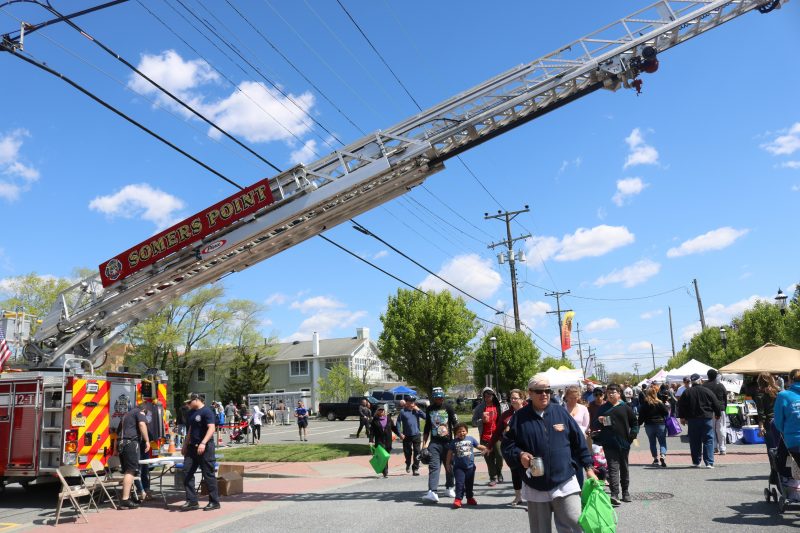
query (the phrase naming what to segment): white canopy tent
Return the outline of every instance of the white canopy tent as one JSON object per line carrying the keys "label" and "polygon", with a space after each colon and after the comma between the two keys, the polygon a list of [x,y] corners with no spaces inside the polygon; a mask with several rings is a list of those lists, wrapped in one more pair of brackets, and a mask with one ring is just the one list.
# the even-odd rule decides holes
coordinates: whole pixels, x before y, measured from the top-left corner
{"label": "white canopy tent", "polygon": [[[670,383],[682,382],[682,379],[696,373],[700,375],[704,381],[707,379],[707,371],[713,367],[693,359],[677,369],[667,371],[666,380]],[[720,381],[728,392],[739,393],[743,382],[743,377],[741,374],[727,373],[721,373],[721,377]]]}
{"label": "white canopy tent", "polygon": [[708,370],[714,368],[710,366],[693,359],[676,369],[668,370],[666,380],[670,383],[682,382],[684,377],[688,377],[695,373],[700,375],[704,379],[706,378]]}
{"label": "white canopy tent", "polygon": [[583,381],[582,371],[579,369],[568,369],[564,367],[557,369],[552,367],[543,373],[549,378],[551,389],[556,389],[563,388],[570,385],[582,385]]}
{"label": "white canopy tent", "polygon": [[666,369],[662,368],[659,372],[650,378],[643,380],[638,385],[638,387],[642,387],[648,385],[653,382],[657,382],[662,383],[667,380],[667,373]]}

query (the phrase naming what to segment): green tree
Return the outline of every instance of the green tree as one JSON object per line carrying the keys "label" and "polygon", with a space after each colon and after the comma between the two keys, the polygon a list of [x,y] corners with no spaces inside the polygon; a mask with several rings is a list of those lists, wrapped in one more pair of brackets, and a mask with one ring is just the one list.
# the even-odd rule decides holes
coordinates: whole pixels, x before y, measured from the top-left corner
{"label": "green tree", "polygon": [[59,293],[70,287],[76,282],[64,278],[44,277],[33,272],[28,274],[6,279],[5,286],[2,292],[10,296],[0,302],[0,309],[12,311],[19,308],[26,313],[42,318],[49,312]]}
{"label": "green tree", "polygon": [[470,311],[460,297],[453,297],[448,291],[423,293],[412,290],[398,289],[397,295],[389,297],[386,311],[380,318],[384,327],[378,341],[382,358],[394,372],[405,377],[409,383],[431,394],[434,387],[440,386],[445,388],[454,383],[456,370],[461,367],[470,351],[468,344],[479,329],[476,323],[476,315]]}
{"label": "green tree", "polygon": [[351,396],[359,396],[364,395],[367,391],[368,387],[358,376],[354,376],[350,371],[347,365],[343,363],[338,363],[331,368],[326,377],[318,379],[317,385],[321,400],[327,402],[344,402]]}
{"label": "green tree", "polygon": [[573,364],[569,360],[548,356],[541,360],[539,367],[540,371],[545,371],[552,367],[557,369],[563,366],[568,367],[566,368],[574,369]]}
{"label": "green tree", "polygon": [[497,341],[497,368],[499,384],[495,384],[503,391],[507,392],[514,388],[525,388],[529,379],[536,373],[539,367],[540,352],[528,334],[522,332],[508,331],[504,328],[498,326],[489,331],[483,339],[474,354],[474,382],[477,389],[481,389],[485,383],[484,376],[488,374],[494,376],[494,360],[490,344],[489,337],[495,337]]}
{"label": "green tree", "polygon": [[774,303],[765,301],[757,301],[753,307],[745,311],[742,316],[734,321],[736,327],[733,332],[733,336],[729,333],[728,349],[730,362],[747,354],[769,342],[785,346],[792,345],[791,322],[796,315],[789,309],[786,315],[782,315]]}
{"label": "green tree", "polygon": [[234,356],[231,365],[229,376],[225,384],[225,398],[239,402],[249,394],[263,392],[269,382],[269,376],[267,372],[269,365],[269,355],[274,354],[274,349],[260,333],[258,327],[261,321],[260,316],[265,308],[256,303],[248,300],[233,300],[227,305],[232,317],[231,332]]}

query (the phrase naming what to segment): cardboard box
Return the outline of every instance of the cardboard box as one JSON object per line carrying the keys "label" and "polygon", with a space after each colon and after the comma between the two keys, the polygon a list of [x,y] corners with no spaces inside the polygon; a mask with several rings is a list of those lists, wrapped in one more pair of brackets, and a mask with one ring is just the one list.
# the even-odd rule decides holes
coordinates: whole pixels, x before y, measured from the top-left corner
{"label": "cardboard box", "polygon": [[[220,474],[217,478],[218,491],[220,496],[229,496],[243,493],[243,477],[236,471],[228,471]],[[200,487],[200,495],[206,495],[209,493],[205,482],[201,482]],[[237,468],[242,468],[243,473],[243,467],[237,467]]]}
{"label": "cardboard box", "polygon": [[244,478],[244,465],[240,465],[223,463],[218,466],[218,476],[222,476],[224,474],[229,472],[233,472],[237,473],[240,477]]}

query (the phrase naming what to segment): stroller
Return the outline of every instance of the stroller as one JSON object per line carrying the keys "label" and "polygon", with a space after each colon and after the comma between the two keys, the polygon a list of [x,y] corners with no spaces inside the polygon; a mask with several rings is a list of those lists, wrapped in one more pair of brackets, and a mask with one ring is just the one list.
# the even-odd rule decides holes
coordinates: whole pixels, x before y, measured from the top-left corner
{"label": "stroller", "polygon": [[247,419],[243,419],[231,432],[229,438],[231,443],[241,443],[246,441],[246,437],[249,431],[249,422]]}
{"label": "stroller", "polygon": [[768,456],[771,469],[767,488],[763,489],[767,503],[771,500],[775,501],[781,514],[785,512],[788,505],[792,503],[800,503],[800,464],[797,453],[789,453],[783,440],[783,436],[779,434],[779,446],[775,448],[768,448]]}

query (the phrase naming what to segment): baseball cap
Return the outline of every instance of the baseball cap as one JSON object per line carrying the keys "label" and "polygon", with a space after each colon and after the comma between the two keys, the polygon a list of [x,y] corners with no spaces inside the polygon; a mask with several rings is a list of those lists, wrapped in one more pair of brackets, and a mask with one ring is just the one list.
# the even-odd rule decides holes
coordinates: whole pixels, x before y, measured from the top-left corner
{"label": "baseball cap", "polygon": [[202,402],[203,398],[197,393],[189,393],[189,394],[186,399],[185,402],[190,402],[196,400],[201,400]]}
{"label": "baseball cap", "polygon": [[432,394],[432,398],[436,399],[437,398],[444,398],[445,396],[444,392],[441,390],[434,390],[434,391]]}
{"label": "baseball cap", "polygon": [[598,386],[596,386],[592,391],[592,393],[596,396],[603,395],[605,392],[603,388]]}
{"label": "baseball cap", "polygon": [[699,381],[701,378],[701,376],[699,374],[695,373],[690,376],[690,381],[695,382],[695,381]]}

